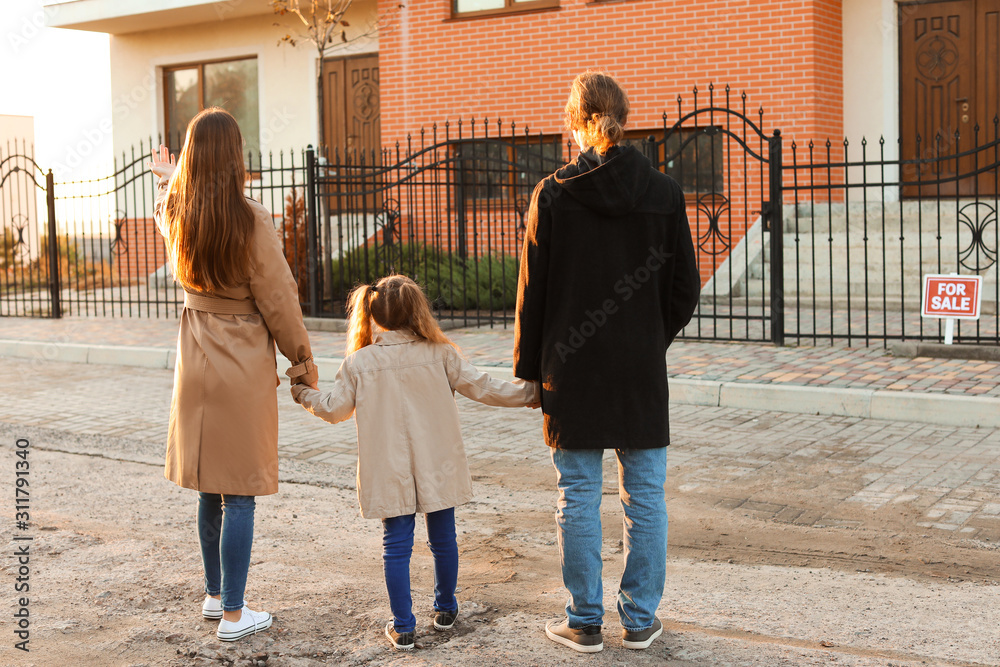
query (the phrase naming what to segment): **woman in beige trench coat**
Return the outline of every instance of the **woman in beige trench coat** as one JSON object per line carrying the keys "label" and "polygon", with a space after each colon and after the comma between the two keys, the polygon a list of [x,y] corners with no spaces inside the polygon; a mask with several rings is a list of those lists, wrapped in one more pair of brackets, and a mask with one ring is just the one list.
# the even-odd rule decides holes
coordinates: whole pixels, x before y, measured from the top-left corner
{"label": "woman in beige trench coat", "polygon": [[242,157],[243,142],[236,120],[222,109],[210,108],[192,119],[176,166],[166,147],[154,152],[149,167],[159,178],[154,220],[166,240],[173,273],[186,292],[180,325],[165,470],[166,478],[183,487],[199,491],[199,533],[205,576],[206,597],[202,611],[206,618],[221,619],[217,637],[227,642],[268,628],[271,616],[245,607],[244,594],[253,538],[255,496],[278,492],[276,365],[274,343],[294,365],[287,373],[298,382],[315,385],[317,375],[301,313],[296,285],[283,255],[270,213],[260,204],[243,196],[245,169]]}

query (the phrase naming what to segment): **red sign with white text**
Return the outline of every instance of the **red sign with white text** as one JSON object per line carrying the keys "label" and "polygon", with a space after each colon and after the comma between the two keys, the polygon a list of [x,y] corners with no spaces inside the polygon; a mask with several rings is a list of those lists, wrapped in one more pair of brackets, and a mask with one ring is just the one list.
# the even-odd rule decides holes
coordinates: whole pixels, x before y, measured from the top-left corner
{"label": "red sign with white text", "polygon": [[929,274],[924,276],[924,285],[921,316],[928,317],[966,319],[978,319],[980,314],[981,276],[935,275]]}

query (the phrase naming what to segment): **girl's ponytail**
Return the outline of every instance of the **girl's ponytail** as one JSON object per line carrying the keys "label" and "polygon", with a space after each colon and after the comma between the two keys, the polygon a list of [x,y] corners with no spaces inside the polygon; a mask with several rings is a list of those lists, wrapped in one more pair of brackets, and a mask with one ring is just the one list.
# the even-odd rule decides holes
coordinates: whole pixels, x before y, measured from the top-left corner
{"label": "girl's ponytail", "polygon": [[411,279],[403,275],[394,274],[381,279],[374,285],[362,284],[355,288],[349,296],[348,315],[348,326],[346,354],[349,355],[373,343],[373,322],[386,331],[405,329],[409,330],[418,337],[434,343],[455,345],[442,331],[433,315],[429,301],[420,287]]}
{"label": "girl's ponytail", "polygon": [[442,331],[432,312],[430,303],[420,286],[407,277],[403,276],[398,279],[400,311],[404,314],[406,327],[419,337],[434,343],[448,344],[458,348]]}
{"label": "girl's ponytail", "polygon": [[362,284],[355,288],[349,296],[348,315],[348,325],[346,354],[349,355],[364,347],[371,345],[373,341],[372,328],[371,301],[376,293],[376,288],[367,284]]}

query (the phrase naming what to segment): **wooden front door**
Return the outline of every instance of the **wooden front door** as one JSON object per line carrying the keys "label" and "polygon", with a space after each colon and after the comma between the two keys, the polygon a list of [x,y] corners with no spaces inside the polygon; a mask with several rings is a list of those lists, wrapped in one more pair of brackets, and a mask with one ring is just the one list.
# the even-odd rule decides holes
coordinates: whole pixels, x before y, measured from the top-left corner
{"label": "wooden front door", "polygon": [[334,175],[342,178],[328,203],[331,211],[375,211],[380,204],[379,187],[380,179],[376,169],[381,163],[379,76],[378,56],[364,56],[324,60],[323,66],[324,90],[324,153],[331,162],[342,166]]}
{"label": "wooden front door", "polygon": [[380,116],[378,55],[324,60],[323,64],[325,117],[324,122],[324,133],[327,152],[332,155],[332,151],[338,150],[343,157],[344,152],[365,151],[365,164],[370,164],[372,150],[377,154],[380,149]]}
{"label": "wooden front door", "polygon": [[[993,116],[1000,111],[997,102],[998,69],[997,52],[998,18],[1000,14],[1000,0],[952,0],[939,2],[900,3],[900,96],[902,156],[905,160],[938,158],[968,151],[993,139]],[[975,155],[942,160],[922,165],[904,165],[903,180],[911,183],[919,179],[929,183],[904,187],[904,196],[973,195],[977,190],[976,176],[957,178],[963,174],[973,174],[977,167]],[[995,187],[993,175],[982,174],[978,180],[978,193],[992,193]],[[979,155],[978,167],[983,167],[986,153]],[[977,137],[975,130],[977,123],[980,129]]]}

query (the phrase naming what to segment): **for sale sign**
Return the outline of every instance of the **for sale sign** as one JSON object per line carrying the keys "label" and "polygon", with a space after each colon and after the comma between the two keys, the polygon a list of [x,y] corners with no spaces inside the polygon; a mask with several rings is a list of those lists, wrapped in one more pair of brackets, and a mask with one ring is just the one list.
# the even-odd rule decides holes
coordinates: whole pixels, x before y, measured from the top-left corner
{"label": "for sale sign", "polygon": [[937,275],[929,274],[924,276],[924,285],[922,305],[922,316],[939,318],[978,319],[980,314],[981,276]]}

